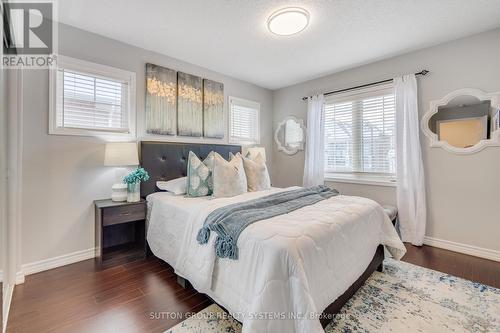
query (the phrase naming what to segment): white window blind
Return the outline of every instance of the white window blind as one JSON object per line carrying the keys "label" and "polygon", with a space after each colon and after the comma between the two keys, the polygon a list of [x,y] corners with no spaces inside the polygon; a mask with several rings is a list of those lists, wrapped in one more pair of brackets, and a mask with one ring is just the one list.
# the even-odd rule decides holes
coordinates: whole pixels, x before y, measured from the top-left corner
{"label": "white window blind", "polygon": [[61,56],[58,59],[58,66],[51,78],[50,87],[53,100],[50,115],[50,121],[49,134],[98,136],[102,134],[135,136],[135,110],[134,106],[135,98],[135,73],[67,57]]}
{"label": "white window blind", "polygon": [[259,125],[260,104],[255,102],[245,100],[237,98],[230,97],[230,143],[247,144],[257,144],[260,142]]}
{"label": "white window blind", "polygon": [[347,94],[329,97],[325,102],[325,173],[362,173],[366,174],[390,176],[395,175],[395,98],[392,86],[383,86]]}
{"label": "white window blind", "polygon": [[69,71],[62,69],[58,74],[62,83],[62,102],[61,109],[58,115],[58,127],[63,127],[124,132],[128,132],[128,88],[126,83],[117,81]]}

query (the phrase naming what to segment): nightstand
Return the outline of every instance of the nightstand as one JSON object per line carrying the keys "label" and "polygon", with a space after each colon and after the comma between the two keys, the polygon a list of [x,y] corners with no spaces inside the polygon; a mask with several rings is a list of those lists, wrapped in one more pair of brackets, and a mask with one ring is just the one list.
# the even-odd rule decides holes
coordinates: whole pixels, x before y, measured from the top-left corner
{"label": "nightstand", "polygon": [[140,202],[131,203],[125,202],[114,202],[109,199],[107,200],[98,200],[94,201],[95,209],[95,243],[96,249],[95,255],[98,265],[102,267],[107,267],[145,258],[147,253],[146,232],[146,201],[142,199]]}

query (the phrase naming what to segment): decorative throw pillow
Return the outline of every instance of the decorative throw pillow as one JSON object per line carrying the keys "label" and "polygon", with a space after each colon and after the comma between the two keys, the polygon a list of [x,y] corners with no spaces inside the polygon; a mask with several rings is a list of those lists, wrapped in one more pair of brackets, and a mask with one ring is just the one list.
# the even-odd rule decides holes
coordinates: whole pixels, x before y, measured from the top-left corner
{"label": "decorative throw pillow", "polygon": [[[239,152],[238,152],[235,154],[234,154],[231,152],[229,152],[229,157],[228,161],[231,161],[235,156],[239,156],[243,157],[243,155]],[[246,157],[252,159],[254,158],[250,157],[250,153],[247,153]]]}
{"label": "decorative throw pillow", "polygon": [[262,159],[265,163],[265,156],[262,156],[262,154],[260,152],[253,150],[250,148],[248,148],[248,150],[245,156],[247,158],[252,159],[250,160],[255,160],[259,154],[261,156],[260,159]]}
{"label": "decorative throw pillow", "polygon": [[247,153],[247,157],[243,157],[243,161],[245,172],[247,179],[248,190],[249,192],[266,190],[270,188],[270,179],[267,167],[261,154],[259,152],[253,159],[249,158]]}
{"label": "decorative throw pillow", "polygon": [[192,197],[198,197],[210,195],[213,193],[213,179],[214,161],[215,153],[211,151],[204,161],[201,161],[191,150],[188,157],[187,176],[187,196]]}
{"label": "decorative throw pillow", "polygon": [[160,190],[167,191],[173,193],[177,195],[184,194],[186,194],[187,177],[180,177],[182,178],[177,178],[172,180],[166,181],[158,181],[157,180],[156,185]]}
{"label": "decorative throw pillow", "polygon": [[213,175],[213,183],[214,181],[213,194],[214,197],[232,197],[247,192],[247,181],[243,164],[243,160],[240,154],[235,155],[229,162],[222,158],[219,154],[215,153],[215,159]]}

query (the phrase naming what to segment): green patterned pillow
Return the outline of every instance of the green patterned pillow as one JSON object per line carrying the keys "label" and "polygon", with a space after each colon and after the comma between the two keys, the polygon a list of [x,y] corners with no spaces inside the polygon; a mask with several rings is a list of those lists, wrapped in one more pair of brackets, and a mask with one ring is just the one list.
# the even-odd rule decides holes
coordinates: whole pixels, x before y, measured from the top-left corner
{"label": "green patterned pillow", "polygon": [[210,152],[209,154],[203,162],[190,150],[188,158],[187,173],[187,196],[192,197],[200,197],[210,195],[212,195],[213,191],[213,175],[212,175],[214,167],[214,152]]}

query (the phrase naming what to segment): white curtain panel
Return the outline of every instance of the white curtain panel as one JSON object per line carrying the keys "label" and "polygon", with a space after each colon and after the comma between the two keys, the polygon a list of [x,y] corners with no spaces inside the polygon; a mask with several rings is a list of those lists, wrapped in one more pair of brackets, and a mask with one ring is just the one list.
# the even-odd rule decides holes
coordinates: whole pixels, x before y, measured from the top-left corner
{"label": "white curtain panel", "polygon": [[324,95],[320,94],[308,98],[307,127],[307,133],[305,153],[305,163],[303,181],[303,186],[305,187],[324,184]]}
{"label": "white curtain panel", "polygon": [[403,242],[409,242],[418,246],[422,245],[424,240],[426,223],[426,203],[424,173],[419,135],[419,124],[417,90],[417,83],[415,74],[401,76],[394,79],[395,86],[396,106],[396,130],[397,162],[397,201],[401,235]]}

